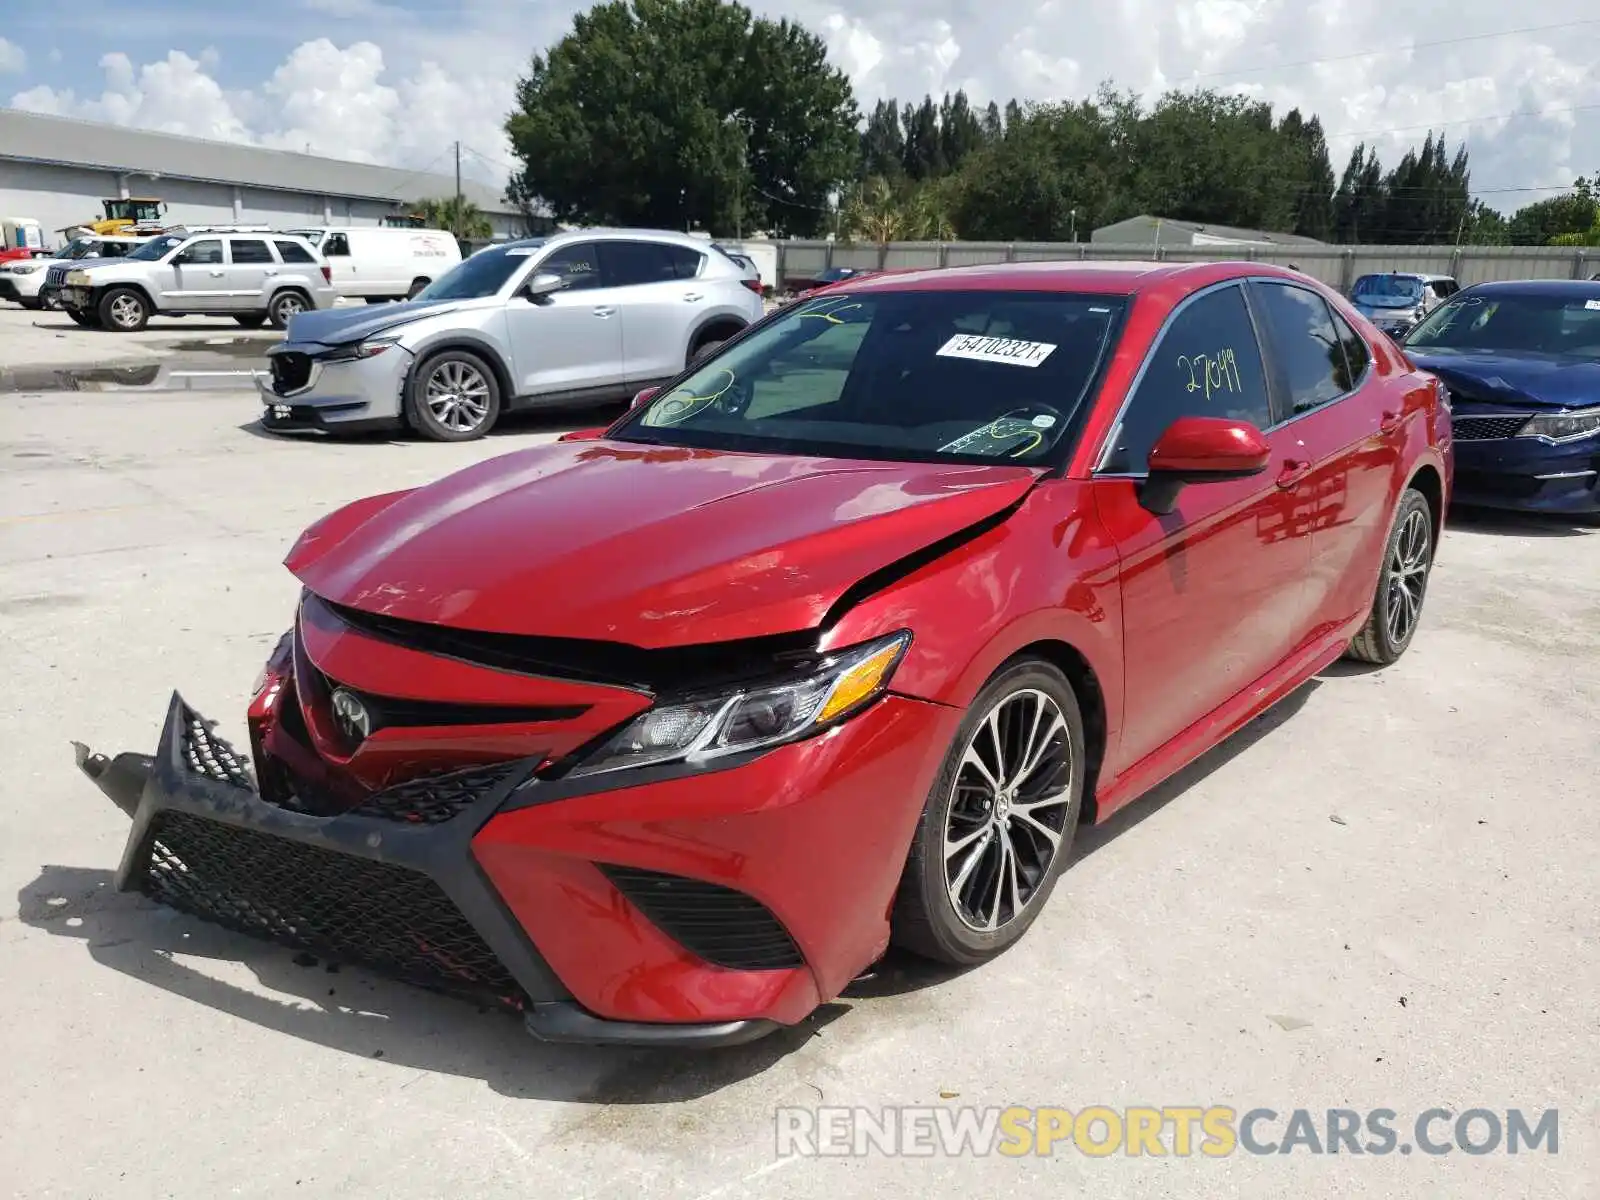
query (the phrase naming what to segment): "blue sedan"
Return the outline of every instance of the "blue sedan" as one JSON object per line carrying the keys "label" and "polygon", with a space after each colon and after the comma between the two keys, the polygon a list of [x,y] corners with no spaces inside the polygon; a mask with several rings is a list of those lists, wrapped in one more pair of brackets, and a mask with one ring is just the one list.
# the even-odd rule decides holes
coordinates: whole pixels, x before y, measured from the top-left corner
{"label": "blue sedan", "polygon": [[1449,390],[1456,463],[1454,499],[1461,504],[1527,511],[1578,514],[1600,513],[1600,281],[1542,281],[1484,283],[1464,289],[1423,320],[1403,341],[1405,351],[1419,367],[1438,376]]}

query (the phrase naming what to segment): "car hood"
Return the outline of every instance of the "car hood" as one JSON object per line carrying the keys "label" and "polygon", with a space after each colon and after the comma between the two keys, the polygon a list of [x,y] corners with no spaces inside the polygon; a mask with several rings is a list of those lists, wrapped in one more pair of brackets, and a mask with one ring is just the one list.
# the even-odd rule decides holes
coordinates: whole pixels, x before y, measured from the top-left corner
{"label": "car hood", "polygon": [[1478,353],[1438,350],[1406,350],[1407,354],[1418,367],[1438,376],[1459,399],[1496,404],[1527,405],[1557,408],[1582,407],[1600,404],[1600,362],[1553,355]]}
{"label": "car hood", "polygon": [[482,463],[421,488],[357,502],[307,530],[284,563],[310,591],[336,604],[386,616],[484,632],[589,639],[658,648],[797,632],[816,627],[837,599],[864,578],[1008,508],[1027,494],[1041,471],[1024,467],[847,461],[641,446],[605,441],[556,443]]}
{"label": "car hood", "polygon": [[336,345],[358,342],[424,318],[442,315],[479,303],[473,300],[419,300],[394,303],[305,311],[292,317],[285,335],[285,342],[313,342],[326,345]]}

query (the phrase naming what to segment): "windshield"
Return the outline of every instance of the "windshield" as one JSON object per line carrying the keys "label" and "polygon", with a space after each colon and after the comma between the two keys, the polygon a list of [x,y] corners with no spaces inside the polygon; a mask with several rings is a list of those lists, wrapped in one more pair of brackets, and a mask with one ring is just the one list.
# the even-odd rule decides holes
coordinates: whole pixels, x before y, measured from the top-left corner
{"label": "windshield", "polygon": [[158,261],[171,251],[182,244],[186,239],[181,236],[170,235],[153,238],[126,256],[128,260],[141,261]]}
{"label": "windshield", "polygon": [[315,229],[310,230],[289,230],[288,233],[302,237],[313,246],[319,246],[325,234],[325,230]]}
{"label": "windshield", "polygon": [[867,459],[1042,462],[1060,441],[1110,353],[1126,301],[1122,297],[1008,292],[907,291],[820,296],[783,312],[772,323],[741,339],[631,415],[616,435],[621,440],[663,445]]}
{"label": "windshield", "polygon": [[1440,307],[1405,339],[1406,349],[1419,351],[1442,350],[1560,355],[1600,360],[1600,288],[1591,296],[1551,294],[1463,294]]}
{"label": "windshield", "polygon": [[57,257],[71,260],[80,259],[99,252],[101,244],[97,239],[75,239],[70,242],[58,253]]}
{"label": "windshield", "polygon": [[511,277],[524,268],[543,242],[506,247],[492,247],[472,255],[416,295],[417,300],[474,299],[495,296]]}
{"label": "windshield", "polygon": [[1356,300],[1403,301],[1417,301],[1422,298],[1423,286],[1421,280],[1415,277],[1398,275],[1367,275],[1358,279],[1353,290],[1353,296]]}

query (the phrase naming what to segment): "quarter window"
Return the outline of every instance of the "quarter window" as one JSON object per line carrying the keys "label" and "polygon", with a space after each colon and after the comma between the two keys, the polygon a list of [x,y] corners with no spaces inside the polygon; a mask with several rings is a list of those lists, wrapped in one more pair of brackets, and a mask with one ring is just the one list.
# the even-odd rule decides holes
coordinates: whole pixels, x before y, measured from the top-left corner
{"label": "quarter window", "polygon": [[600,287],[601,281],[595,243],[580,243],[559,248],[550,254],[535,271],[535,275],[548,274],[557,275],[567,281],[566,291],[585,290]]}
{"label": "quarter window", "polygon": [[1349,373],[1342,344],[1326,301],[1319,295],[1307,289],[1274,282],[1255,284],[1255,295],[1259,298],[1273,355],[1294,414],[1306,413],[1350,391]]}
{"label": "quarter window", "polygon": [[1343,391],[1350,391],[1360,384],[1371,362],[1371,352],[1363,338],[1330,306],[1331,313],[1337,335],[1344,349],[1345,373],[1339,377]]}
{"label": "quarter window", "polygon": [[237,264],[272,264],[274,260],[265,240],[235,240],[231,243],[232,263]]}
{"label": "quarter window", "polygon": [[277,240],[274,244],[282,261],[286,263],[314,263],[316,260],[307,248],[296,242],[284,240]]}
{"label": "quarter window", "polygon": [[1246,421],[1265,431],[1273,422],[1262,359],[1241,286],[1235,285],[1204,295],[1188,304],[1174,317],[1160,339],[1135,392],[1112,435],[1111,446],[1099,469],[1112,474],[1145,474],[1150,450],[1165,430],[1180,417],[1207,416]]}

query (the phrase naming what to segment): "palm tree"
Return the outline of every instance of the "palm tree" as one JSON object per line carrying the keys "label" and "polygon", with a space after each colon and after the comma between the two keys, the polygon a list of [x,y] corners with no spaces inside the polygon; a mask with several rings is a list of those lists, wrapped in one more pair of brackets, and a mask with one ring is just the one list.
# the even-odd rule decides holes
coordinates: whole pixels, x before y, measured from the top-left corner
{"label": "palm tree", "polygon": [[456,197],[442,199],[424,199],[414,206],[413,211],[424,217],[430,226],[451,231],[459,238],[474,239],[487,239],[493,237],[493,227],[488,218],[476,204],[462,197],[458,211]]}

